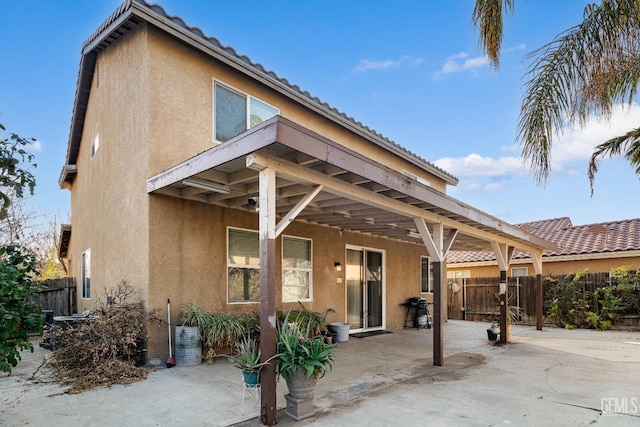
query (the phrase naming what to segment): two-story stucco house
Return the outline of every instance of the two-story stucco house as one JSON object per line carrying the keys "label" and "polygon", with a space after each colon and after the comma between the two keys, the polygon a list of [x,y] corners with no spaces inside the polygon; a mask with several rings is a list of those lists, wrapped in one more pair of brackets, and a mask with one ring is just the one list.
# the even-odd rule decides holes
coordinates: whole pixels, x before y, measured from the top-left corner
{"label": "two-story stucco house", "polygon": [[[63,230],[63,252],[71,275],[77,279],[80,310],[91,308],[97,296],[124,279],[139,290],[150,308],[164,308],[168,298],[178,307],[191,301],[208,310],[260,311],[262,353],[267,358],[275,349],[274,310],[305,307],[320,312],[332,307],[331,322],[349,322],[352,331],[403,327],[406,298],[424,295],[434,302],[434,364],[442,364],[441,290],[445,283],[445,254],[451,249],[492,249],[498,253],[505,271],[514,248],[530,252],[536,261],[551,244],[446,195],[447,186],[457,184],[456,178],[253,62],[154,5],[138,0],[127,0],[85,41],[82,50],[66,160],[59,184],[71,192],[72,224]],[[263,370],[262,402],[263,422],[271,424],[275,413],[275,373],[269,366]]]}

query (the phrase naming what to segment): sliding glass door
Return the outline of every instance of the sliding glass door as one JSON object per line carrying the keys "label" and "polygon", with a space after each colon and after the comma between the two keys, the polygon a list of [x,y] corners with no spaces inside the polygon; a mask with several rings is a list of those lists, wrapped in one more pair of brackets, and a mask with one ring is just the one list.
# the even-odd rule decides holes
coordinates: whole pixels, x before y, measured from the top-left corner
{"label": "sliding glass door", "polygon": [[382,251],[362,248],[348,247],[346,255],[347,314],[347,321],[350,325],[351,330],[357,330],[380,329],[384,327],[384,285],[383,281],[384,275],[384,255]]}

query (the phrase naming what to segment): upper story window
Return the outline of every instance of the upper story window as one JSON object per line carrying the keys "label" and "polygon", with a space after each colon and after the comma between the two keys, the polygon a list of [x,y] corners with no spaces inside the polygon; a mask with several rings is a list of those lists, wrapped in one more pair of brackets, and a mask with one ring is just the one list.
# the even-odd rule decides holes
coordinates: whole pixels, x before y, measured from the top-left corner
{"label": "upper story window", "polygon": [[263,102],[258,99],[218,82],[214,82],[214,126],[215,140],[219,142],[224,142],[257,125],[277,115],[279,110]]}

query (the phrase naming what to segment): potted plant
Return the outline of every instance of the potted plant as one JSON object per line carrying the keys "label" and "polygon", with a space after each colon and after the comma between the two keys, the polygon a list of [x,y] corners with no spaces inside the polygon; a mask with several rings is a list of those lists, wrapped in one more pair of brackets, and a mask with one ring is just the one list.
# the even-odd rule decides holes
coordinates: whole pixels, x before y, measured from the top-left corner
{"label": "potted plant", "polygon": [[313,416],[315,412],[313,408],[313,401],[315,386],[318,379],[323,377],[332,367],[334,361],[333,356],[334,346],[325,343],[324,336],[311,334],[309,323],[304,329],[299,323],[290,320],[289,313],[283,321],[279,322],[277,330],[278,350],[276,358],[276,372],[286,380],[289,392],[285,397],[287,401],[286,415],[297,421]]}
{"label": "potted plant", "polygon": [[176,351],[175,358],[177,366],[193,366],[201,363],[202,359],[202,330],[202,325],[208,321],[208,313],[193,303],[189,303],[184,306],[180,318],[180,325],[176,326],[175,331],[175,341]]}
{"label": "potted plant", "polygon": [[248,336],[247,336],[235,344],[235,350],[234,354],[227,356],[230,362],[242,371],[244,384],[250,387],[255,387],[259,382],[259,370],[271,360],[260,362],[261,352],[255,340]]}
{"label": "potted plant", "polygon": [[232,353],[236,342],[238,342],[247,334],[248,330],[247,324],[249,319],[245,316],[222,312],[210,313],[206,323],[202,325],[202,332],[205,345],[208,349],[206,358],[210,363],[216,355]]}

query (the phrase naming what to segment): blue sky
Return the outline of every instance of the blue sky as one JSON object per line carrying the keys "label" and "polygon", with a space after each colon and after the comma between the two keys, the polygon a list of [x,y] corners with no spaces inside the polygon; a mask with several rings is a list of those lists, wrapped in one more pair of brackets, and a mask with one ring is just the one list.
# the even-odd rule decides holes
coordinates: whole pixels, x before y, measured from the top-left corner
{"label": "blue sky", "polygon": [[[501,69],[493,72],[478,47],[478,36],[471,22],[474,0],[436,1],[277,1],[165,0],[159,2],[169,14],[176,15],[286,79],[459,178],[459,186],[449,188],[450,195],[510,223],[570,216],[574,224],[587,224],[639,217],[637,197],[640,189],[640,181],[628,164],[620,159],[602,161],[593,198],[590,194],[586,164],[595,144],[639,125],[640,107],[621,109],[609,123],[595,120],[584,129],[569,128],[554,142],[552,179],[544,186],[538,186],[519,159],[520,150],[514,143],[524,77],[529,63],[523,57],[561,32],[581,22],[586,0],[559,1],[555,0],[516,1],[515,13],[506,21]],[[122,3],[117,0],[0,1],[2,12],[0,19],[0,121],[9,131],[38,139],[33,149],[36,159],[37,194],[30,202],[44,221],[55,216],[60,223],[70,220],[69,192],[58,188],[58,180],[65,158],[82,42]]]}

